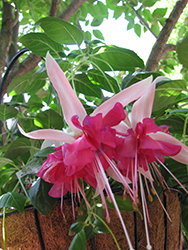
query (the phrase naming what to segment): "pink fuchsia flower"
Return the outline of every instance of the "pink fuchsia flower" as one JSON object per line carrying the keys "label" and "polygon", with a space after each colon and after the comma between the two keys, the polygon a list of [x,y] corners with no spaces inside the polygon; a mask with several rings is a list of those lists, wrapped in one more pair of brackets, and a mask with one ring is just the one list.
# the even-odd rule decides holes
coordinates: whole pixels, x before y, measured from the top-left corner
{"label": "pink fuchsia flower", "polygon": [[[97,189],[102,196],[103,205],[106,206],[105,200],[103,196],[103,189],[106,188],[107,192],[114,203],[118,211],[117,205],[109,185],[105,172],[104,172],[112,162],[112,151],[116,146],[114,138],[115,138],[115,131],[110,127],[118,125],[121,120],[125,118],[124,112],[122,113],[124,106],[140,97],[150,87],[152,80],[152,76],[133,85],[117,94],[102,104],[89,116],[87,114],[82,104],[76,95],[64,74],[54,59],[47,52],[46,61],[46,66],[48,75],[53,84],[58,94],[62,108],[64,117],[67,124],[72,131],[72,133],[67,133],[61,130],[43,129],[27,133],[26,133],[20,128],[21,133],[30,138],[35,139],[42,139],[55,141],[68,144],[61,147],[61,151],[64,152],[61,163],[58,161],[52,164],[50,158],[44,163],[39,174],[48,181],[52,181],[52,177],[49,175],[57,176],[54,171],[69,169],[69,175],[71,170],[71,176],[69,184],[74,179],[78,180],[78,169],[82,172],[84,168],[90,167],[94,174],[97,182]],[[60,184],[59,179],[53,178],[54,187],[50,193],[54,195],[55,189],[59,195],[59,190]],[[118,212],[126,235],[127,234],[120,212]],[[126,236],[131,250],[132,246],[128,237]],[[81,151],[86,157],[79,157]],[[128,185],[124,179],[124,185]],[[53,160],[57,153],[52,156]],[[117,108],[120,112],[116,114]],[[64,189],[61,194],[65,193]],[[94,185],[94,180],[91,185]]]}
{"label": "pink fuchsia flower", "polygon": [[117,165],[121,173],[133,183],[133,191],[135,195],[135,201],[138,194],[138,181],[139,179],[142,202],[145,224],[147,240],[147,249],[151,249],[147,227],[146,216],[150,223],[141,175],[145,180],[145,182],[149,200],[153,200],[148,186],[147,180],[149,180],[153,194],[157,194],[153,184],[153,179],[161,180],[161,185],[168,187],[163,178],[159,169],[159,165],[163,166],[176,180],[186,192],[188,192],[164,164],[165,159],[164,156],[169,156],[175,160],[188,165],[188,148],[181,142],[169,134],[167,126],[158,126],[154,123],[154,119],[151,118],[152,109],[154,98],[156,81],[154,81],[146,93],[139,98],[133,105],[131,116],[131,121],[123,122],[116,127],[120,135],[120,142],[116,149],[115,159],[117,160]]}

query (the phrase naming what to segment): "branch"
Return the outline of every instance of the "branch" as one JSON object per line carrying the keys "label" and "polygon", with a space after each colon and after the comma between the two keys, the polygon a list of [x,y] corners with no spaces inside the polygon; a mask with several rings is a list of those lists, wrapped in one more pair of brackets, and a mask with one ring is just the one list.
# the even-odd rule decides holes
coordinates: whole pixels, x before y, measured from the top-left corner
{"label": "branch", "polygon": [[131,8],[138,18],[142,23],[149,32],[150,30],[150,32],[157,40],[157,36],[153,31],[144,20],[141,16],[134,8],[134,7],[131,6]]}
{"label": "branch", "polygon": [[165,23],[160,33],[159,34],[157,39],[154,45],[146,64],[145,71],[153,71],[156,69],[157,65],[161,59],[164,55],[165,47],[168,39],[180,16],[188,1],[188,0],[178,0],[171,13],[168,19],[166,19]]}
{"label": "branch", "polygon": [[[14,77],[21,75],[33,70],[38,64],[41,60],[41,57],[38,56],[32,53],[21,63],[20,64],[15,66],[15,67],[9,74],[6,81],[5,82],[2,87],[2,90],[0,90],[1,96],[0,94],[0,99],[7,91],[8,86]],[[86,0],[73,0],[69,6],[60,14],[59,18],[64,19],[62,20],[68,21],[71,17],[85,1]],[[59,0],[52,0],[51,8],[50,11],[50,15],[56,15]]]}
{"label": "branch", "polygon": [[11,43],[12,35],[12,9],[11,5],[7,2],[4,2],[3,0],[3,9],[2,20],[2,24],[0,38],[0,76],[1,77],[4,70],[4,68],[6,64],[6,60],[9,49]]}
{"label": "branch", "polygon": [[86,0],[73,0],[69,6],[67,6],[67,8],[57,17],[59,18],[65,20],[63,21],[68,21],[72,16],[83,4]]}
{"label": "branch", "polygon": [[59,4],[59,0],[52,0],[50,11],[49,16],[56,16],[57,14],[57,12]]}

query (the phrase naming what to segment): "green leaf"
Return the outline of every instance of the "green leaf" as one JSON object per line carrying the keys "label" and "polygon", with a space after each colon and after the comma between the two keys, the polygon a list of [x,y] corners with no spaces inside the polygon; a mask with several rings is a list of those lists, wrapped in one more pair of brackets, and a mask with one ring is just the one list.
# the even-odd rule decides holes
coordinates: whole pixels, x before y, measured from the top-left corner
{"label": "green leaf", "polygon": [[95,27],[100,25],[103,21],[104,20],[94,19],[91,24],[92,27]]}
{"label": "green leaf", "polygon": [[8,119],[12,118],[16,116],[18,112],[13,106],[8,106],[4,104],[1,104],[0,107],[0,120],[5,121]]}
{"label": "green leaf", "polygon": [[22,44],[28,48],[34,53],[42,57],[45,57],[48,50],[52,56],[57,58],[58,56],[59,58],[58,52],[62,51],[63,48],[62,45],[54,41],[50,38],[44,33],[30,33],[21,37],[19,40]]}
{"label": "green leaf", "polygon": [[138,37],[142,36],[141,35],[141,28],[140,24],[136,23],[134,26],[134,30]]}
{"label": "green leaf", "polygon": [[11,160],[7,158],[1,157],[0,158],[0,168],[6,165],[7,164],[11,164],[9,165],[15,166],[14,162]]}
{"label": "green leaf", "polygon": [[26,201],[26,196],[23,195],[15,192],[9,192],[5,194],[4,193],[1,197],[0,195],[0,208],[7,207],[13,207],[19,211],[21,213],[23,213],[25,201]]}
{"label": "green leaf", "polygon": [[7,149],[4,156],[7,158],[14,159],[15,159],[22,154],[26,153],[26,152],[30,151],[30,150],[32,147],[29,139],[25,138],[19,138],[17,139],[10,144]]}
{"label": "green leaf", "polygon": [[[120,211],[131,212],[136,211],[133,208],[132,203],[133,205],[133,202],[127,198],[125,201],[122,196],[116,195],[115,198],[117,204]],[[114,206],[112,202],[110,203],[107,198],[106,201],[108,208],[110,208],[114,209]]]}
{"label": "green leaf", "polygon": [[58,43],[67,45],[76,44],[80,45],[82,43],[83,39],[84,38],[82,33],[79,29],[79,28],[69,23],[58,18],[52,17],[45,17],[47,18],[43,18],[38,21],[37,24],[41,26],[46,33],[50,38]]}
{"label": "green leaf", "polygon": [[86,31],[85,33],[84,31],[86,39],[89,41],[91,41],[92,36],[90,32],[88,31]]}
{"label": "green leaf", "polygon": [[83,229],[78,233],[77,233],[73,239],[69,248],[69,250],[81,250],[79,249],[85,250],[86,248],[86,237],[84,229]]}
{"label": "green leaf", "polygon": [[7,181],[14,172],[15,174],[15,169],[11,168],[7,168],[9,169],[1,169],[0,172],[0,186],[3,186]]}
{"label": "green leaf", "polygon": [[167,11],[167,8],[157,8],[153,11],[152,16],[155,18],[160,18],[164,17]]}
{"label": "green leaf", "polygon": [[83,93],[85,95],[92,96],[96,97],[101,98],[101,90],[98,86],[93,84],[88,78],[86,74],[78,74],[74,76],[74,82],[75,88],[78,93]]}
{"label": "green leaf", "polygon": [[153,75],[153,79],[157,78],[156,77],[161,75],[161,74],[153,72],[135,72],[132,74],[128,74],[123,80],[121,84],[121,88],[123,89],[128,87],[137,82],[147,78],[148,77],[152,75]]}
{"label": "green leaf", "polygon": [[11,95],[16,95],[24,93],[28,93],[34,91],[36,91],[40,89],[44,86],[45,82],[46,71],[40,74],[32,74],[32,72],[28,72],[28,73],[15,77],[8,86],[7,93]]}
{"label": "green leaf", "polygon": [[57,129],[61,130],[63,128],[64,124],[63,118],[57,113],[54,110],[50,109],[48,110],[46,110],[43,112],[38,113],[35,118],[35,125],[44,129]]}
{"label": "green leaf", "polygon": [[118,70],[118,71],[135,70],[136,67],[143,68],[144,68],[144,64],[142,59],[134,52],[130,50],[114,46],[110,45],[112,46],[102,46],[95,49],[93,54],[90,57],[91,62],[95,68],[98,67],[103,71],[107,71]]}
{"label": "green leaf", "polygon": [[42,150],[38,152],[33,156],[37,157],[47,157],[49,153],[50,154],[55,152],[53,147],[48,147],[46,148],[45,148]]}
{"label": "green leaf", "polygon": [[94,226],[93,231],[96,233],[109,233],[108,229],[106,227],[102,222],[101,220],[97,219],[96,219],[93,224],[93,228]]}
{"label": "green leaf", "polygon": [[91,79],[103,89],[110,92],[114,93],[118,93],[120,89],[119,88],[117,81],[112,77],[104,72],[98,71],[100,70],[92,69],[90,70],[88,70],[88,75],[90,79]]}
{"label": "green leaf", "polygon": [[[172,115],[164,119],[157,120],[157,125],[166,125],[170,127],[169,129],[170,133],[174,133],[182,135],[184,126],[184,122],[185,122],[183,118],[180,116],[176,115]],[[188,134],[188,125],[186,129],[186,134]]]}
{"label": "green leaf", "polygon": [[114,10],[114,12],[113,17],[117,20],[122,14],[125,10],[127,8],[124,6],[116,6]]}
{"label": "green leaf", "polygon": [[94,18],[95,19],[103,20],[104,18],[108,18],[108,10],[107,6],[102,3],[103,2],[97,1],[97,4],[93,5],[88,5],[88,11]]}
{"label": "green leaf", "polygon": [[182,40],[178,41],[176,48],[177,53],[178,57],[179,60],[181,64],[184,64],[182,65],[186,68],[188,68],[188,35],[186,35]]}
{"label": "green leaf", "polygon": [[83,221],[80,221],[73,223],[70,228],[69,230],[69,234],[70,236],[74,235],[74,234],[79,232],[84,228],[85,224]]}
{"label": "green leaf", "polygon": [[151,7],[158,1],[154,0],[145,0],[141,1],[143,2],[143,7]]}
{"label": "green leaf", "polygon": [[39,170],[41,166],[44,161],[44,158],[35,158],[33,159],[28,163],[18,172],[16,174],[18,177],[20,179],[25,176],[29,174],[36,174]]}
{"label": "green leaf", "polygon": [[48,215],[55,204],[58,200],[58,198],[54,198],[50,196],[49,196],[48,192],[49,192],[53,184],[46,182],[40,178],[35,182],[35,184],[30,188],[29,192],[29,196],[32,203],[35,208],[44,215]]}
{"label": "green leaf", "polygon": [[103,35],[100,30],[93,30],[93,35],[97,38],[101,40],[105,40],[103,36]]}
{"label": "green leaf", "polygon": [[156,35],[158,35],[160,31],[160,28],[158,22],[157,22],[153,24],[152,23],[151,28]]}
{"label": "green leaf", "polygon": [[186,91],[187,89],[187,84],[185,80],[168,80],[170,81],[165,81],[160,84],[161,85],[157,87],[155,93],[155,97],[153,107],[153,111],[155,111],[165,107],[174,101],[179,94],[183,91]]}

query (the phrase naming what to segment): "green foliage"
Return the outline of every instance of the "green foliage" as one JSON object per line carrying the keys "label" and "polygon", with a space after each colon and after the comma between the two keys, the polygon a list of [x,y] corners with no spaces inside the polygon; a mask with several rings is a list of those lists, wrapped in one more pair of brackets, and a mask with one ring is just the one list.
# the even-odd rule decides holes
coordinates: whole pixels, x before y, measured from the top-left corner
{"label": "green foliage", "polygon": [[83,35],[81,31],[77,27],[66,22],[60,19],[52,17],[48,17],[41,19],[36,23],[42,27],[42,28],[51,39],[58,43],[63,44],[69,45],[74,44],[80,45],[83,40]]}
{"label": "green foliage", "polygon": [[188,36],[187,34],[184,38],[177,43],[177,50],[176,48],[177,52],[178,58],[181,64],[184,64],[182,65],[186,68],[188,68]]}
{"label": "green foliage", "polygon": [[8,192],[0,196],[0,208],[7,207],[13,207],[19,211],[21,213],[23,213],[24,207],[24,205],[26,201],[26,197],[24,195],[14,192]]}
{"label": "green foliage", "polygon": [[[172,9],[173,5],[159,7],[156,3],[162,1],[146,0],[132,0],[124,2],[117,0],[95,1],[91,0],[84,3],[68,21],[53,17],[48,17],[51,1],[43,0],[18,0],[19,18],[21,27],[19,35],[19,48],[26,47],[33,53],[45,58],[47,51],[54,57],[66,75],[81,101],[89,114],[99,105],[108,98],[104,90],[113,95],[139,81],[153,75],[153,79],[162,75],[171,75],[176,73],[176,69],[182,65],[181,74],[182,79],[174,80],[165,80],[157,84],[152,116],[155,120],[157,125],[168,125],[170,133],[187,144],[188,140],[187,116],[188,106],[187,82],[188,78],[188,19],[186,15],[174,29],[175,37],[171,37],[169,41],[176,45],[176,51],[169,51],[159,63],[156,72],[144,72],[144,61],[134,51],[112,45],[106,45],[104,36],[99,27],[109,15],[110,10],[116,20],[123,16],[127,22],[127,30],[132,29],[139,38],[147,30],[138,18],[139,14],[150,28],[158,35],[168,16],[167,10]],[[29,139],[22,136],[15,125],[18,121],[25,131],[29,132],[39,129],[56,129],[61,130],[66,127],[57,95],[49,81],[44,62],[40,62],[34,70],[17,76],[9,84],[7,92],[12,100],[0,105],[0,118],[7,126],[7,120],[13,118],[13,124],[5,127],[0,138],[5,143],[0,148],[0,208],[7,207],[13,207],[22,213],[27,198],[20,191],[28,195],[33,205],[44,215],[48,215],[58,199],[50,197],[48,193],[52,185],[39,178],[28,190],[24,182],[27,175],[35,175],[48,155],[54,152],[54,145],[41,150],[42,141]],[[95,189],[86,187],[86,198],[92,208],[88,208],[87,203],[82,199],[77,220],[70,228],[70,234],[75,235],[69,249],[86,249],[86,241],[98,233],[110,233],[103,222],[104,210],[101,204],[101,198],[97,197],[93,198]],[[163,175],[168,185],[176,187],[183,192],[182,207],[182,216],[184,228],[188,231],[188,198],[182,189],[165,170],[161,169]],[[166,158],[165,163],[172,173],[188,188],[188,181],[187,166]],[[120,211],[134,211],[132,203],[129,199],[123,200],[122,196],[115,195]],[[60,1],[57,16],[67,7],[70,1]],[[92,31],[83,31],[79,28],[83,25],[92,27]],[[107,201],[108,208],[114,208],[113,204]],[[127,110],[131,110],[133,104],[127,105]],[[24,60],[27,55],[22,55],[20,62]],[[174,74],[172,78],[177,79]]]}
{"label": "green foliage", "polygon": [[29,192],[29,196],[32,203],[35,208],[40,212],[45,215],[48,215],[56,202],[58,201],[58,198],[54,198],[50,196],[49,195],[48,193],[52,186],[52,184],[44,181],[40,178],[39,178],[34,185],[30,188]]}

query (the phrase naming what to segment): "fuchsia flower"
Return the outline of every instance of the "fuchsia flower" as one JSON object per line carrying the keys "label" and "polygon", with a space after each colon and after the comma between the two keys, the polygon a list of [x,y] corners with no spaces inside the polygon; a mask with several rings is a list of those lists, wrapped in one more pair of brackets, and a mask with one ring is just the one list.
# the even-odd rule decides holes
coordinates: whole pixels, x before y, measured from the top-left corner
{"label": "fuchsia flower", "polygon": [[168,188],[159,170],[159,165],[163,166],[176,180],[186,192],[188,192],[164,164],[164,156],[169,156],[175,160],[188,165],[188,148],[182,143],[168,133],[168,126],[157,126],[151,116],[155,92],[156,81],[154,81],[146,93],[139,98],[133,105],[131,116],[131,121],[123,121],[116,128],[120,136],[118,145],[115,150],[115,158],[117,161],[117,166],[122,174],[133,183],[133,191],[136,201],[138,194],[138,180],[139,178],[143,210],[145,220],[145,224],[147,239],[147,249],[151,249],[147,228],[146,216],[150,223],[147,207],[142,181],[141,174],[145,180],[147,190],[149,199],[153,200],[148,186],[147,179],[150,183],[152,192],[157,195],[153,183],[153,179],[159,180],[163,186]]}
{"label": "fuchsia flower", "polygon": [[62,197],[68,190],[79,195],[79,191],[85,199],[84,191],[82,187],[82,179],[84,179],[96,189],[96,195],[101,194],[103,206],[106,208],[107,218],[109,219],[108,211],[103,193],[103,189],[105,189],[109,197],[113,202],[118,214],[124,230],[130,249],[133,249],[125,226],[108,181],[105,171],[111,166],[110,173],[118,176],[126,188],[131,191],[129,186],[122,174],[118,170],[112,161],[113,153],[117,145],[116,131],[111,127],[116,126],[125,118],[125,114],[123,108],[129,103],[135,100],[145,93],[152,81],[152,76],[133,85],[117,94],[102,104],[88,117],[82,104],[76,95],[61,69],[54,59],[47,52],[46,61],[46,66],[48,75],[53,84],[58,94],[62,108],[64,117],[67,124],[73,133],[67,133],[61,130],[45,129],[26,133],[20,128],[21,133],[26,136],[33,139],[43,139],[61,142],[62,144],[60,147],[56,148],[54,153],[49,155],[47,160],[43,164],[37,175],[47,181],[53,183],[53,187],[50,191],[50,195],[57,197]]}

